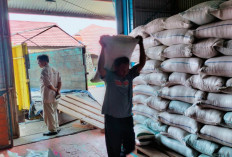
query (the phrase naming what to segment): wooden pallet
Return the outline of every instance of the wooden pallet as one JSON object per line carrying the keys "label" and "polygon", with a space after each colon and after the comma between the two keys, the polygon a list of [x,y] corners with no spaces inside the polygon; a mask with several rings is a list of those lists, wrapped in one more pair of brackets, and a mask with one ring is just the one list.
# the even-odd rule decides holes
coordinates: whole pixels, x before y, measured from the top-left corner
{"label": "wooden pallet", "polygon": [[90,101],[90,102],[79,97],[72,95],[65,95],[67,96],[62,96],[59,102],[58,110],[59,110],[74,117],[90,124],[98,128],[103,129],[104,129],[104,117],[101,113],[101,106],[97,103],[93,101]]}
{"label": "wooden pallet", "polygon": [[136,154],[140,155],[141,156],[156,157],[168,157],[167,155],[161,152],[155,148],[150,147],[152,146],[147,146],[139,147],[141,146],[136,146]]}
{"label": "wooden pallet", "polygon": [[136,146],[136,153],[141,156],[156,157],[183,157],[183,156],[171,150],[170,149],[163,146],[161,146],[157,144],[152,144],[154,145],[142,146]]}

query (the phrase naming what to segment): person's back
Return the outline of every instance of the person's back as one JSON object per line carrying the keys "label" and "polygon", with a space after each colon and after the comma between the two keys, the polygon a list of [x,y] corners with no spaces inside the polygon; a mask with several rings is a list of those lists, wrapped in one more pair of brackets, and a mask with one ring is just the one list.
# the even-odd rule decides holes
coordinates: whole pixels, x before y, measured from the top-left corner
{"label": "person's back", "polygon": [[41,55],[37,57],[38,63],[38,64],[42,69],[40,78],[41,88],[41,94],[43,106],[43,117],[45,122],[47,126],[49,131],[48,133],[45,133],[42,135],[47,136],[56,135],[59,131],[58,117],[57,113],[58,101],[56,100],[56,96],[59,95],[60,95],[61,85],[61,78],[58,72],[53,68],[49,66],[49,57],[46,55]]}
{"label": "person's back", "polygon": [[[55,69],[48,65],[47,65],[42,69],[41,73],[41,77],[40,79],[41,85],[41,89],[42,99],[44,102],[45,103],[52,103],[56,101],[55,96],[56,98],[57,93],[54,91],[49,89],[48,86],[49,85],[51,85],[55,87],[56,88],[58,88],[58,84],[60,81],[60,77],[59,72],[55,70]],[[45,78],[46,77],[48,78]]]}

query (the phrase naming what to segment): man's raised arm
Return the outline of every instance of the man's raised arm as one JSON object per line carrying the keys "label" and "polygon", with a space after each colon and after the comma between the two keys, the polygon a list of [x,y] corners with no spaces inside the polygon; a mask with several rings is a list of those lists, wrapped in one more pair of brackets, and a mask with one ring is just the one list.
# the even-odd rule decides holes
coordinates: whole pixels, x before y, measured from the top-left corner
{"label": "man's raised arm", "polygon": [[106,71],[104,67],[105,61],[104,57],[104,53],[103,49],[104,49],[102,44],[102,48],[98,63],[98,70],[100,74],[100,77],[103,78],[105,77],[106,73]]}
{"label": "man's raised arm", "polygon": [[140,47],[140,56],[139,63],[140,64],[136,65],[137,69],[137,72],[140,73],[140,72],[144,66],[146,62],[146,58],[143,42],[143,38],[140,36],[135,37],[140,40],[139,41],[138,43]]}

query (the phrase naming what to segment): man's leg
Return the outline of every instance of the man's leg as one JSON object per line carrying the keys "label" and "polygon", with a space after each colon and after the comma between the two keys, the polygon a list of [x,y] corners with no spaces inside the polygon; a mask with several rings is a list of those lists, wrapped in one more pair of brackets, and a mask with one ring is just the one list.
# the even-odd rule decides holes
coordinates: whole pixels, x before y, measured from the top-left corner
{"label": "man's leg", "polygon": [[123,148],[124,152],[122,152],[126,155],[127,155],[134,151],[135,147],[135,137],[133,121],[133,117],[131,116],[132,117],[125,118],[124,122],[123,123],[123,129],[124,127],[123,134]]}
{"label": "man's leg", "polygon": [[55,132],[57,131],[56,128],[55,120],[54,115],[54,111],[53,104],[51,103],[44,103],[43,106],[43,114],[44,120],[48,128],[49,132]]}
{"label": "man's leg", "polygon": [[120,157],[121,147],[122,142],[121,135],[121,130],[122,130],[120,125],[120,121],[116,118],[109,116],[105,115],[105,135],[106,145],[107,149],[108,157]]}
{"label": "man's leg", "polygon": [[53,103],[54,112],[54,116],[56,128],[57,131],[60,130],[59,127],[58,115],[57,111],[58,105],[58,101],[57,101]]}

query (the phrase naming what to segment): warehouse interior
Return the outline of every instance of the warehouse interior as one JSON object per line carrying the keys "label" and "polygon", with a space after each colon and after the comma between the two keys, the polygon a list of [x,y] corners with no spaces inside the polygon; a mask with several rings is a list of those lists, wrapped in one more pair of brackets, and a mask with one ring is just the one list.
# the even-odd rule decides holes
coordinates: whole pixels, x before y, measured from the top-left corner
{"label": "warehouse interior", "polygon": [[[206,157],[211,156],[232,156],[232,85],[231,81],[232,73],[232,31],[232,0],[218,0],[165,0],[161,1],[153,0],[39,0],[37,4],[33,1],[1,0],[0,5],[1,24],[0,65],[0,150],[0,156],[10,154],[6,150],[24,155],[32,150],[40,150],[44,153],[52,152],[55,156],[107,156],[104,140],[104,118],[101,114],[101,105],[89,95],[70,93],[62,97],[58,109],[72,119],[79,119],[81,124],[74,124],[83,131],[71,135],[50,139],[21,146],[14,147],[14,139],[20,138],[17,97],[19,92],[15,83],[17,75],[13,72],[14,66],[13,59],[15,54],[12,50],[9,26],[8,13],[16,13],[37,14],[110,20],[117,20],[117,33],[135,37],[139,35],[143,37],[143,43],[147,59],[146,63],[139,76],[133,80],[133,109],[134,127],[136,142],[136,150],[128,156],[194,156]],[[131,59],[132,65],[139,63],[139,48],[135,47]],[[82,82],[86,83],[87,78],[86,67],[83,65]],[[82,57],[81,63],[85,65],[84,49],[83,45],[80,49]],[[88,91],[87,85],[76,89]]]}

